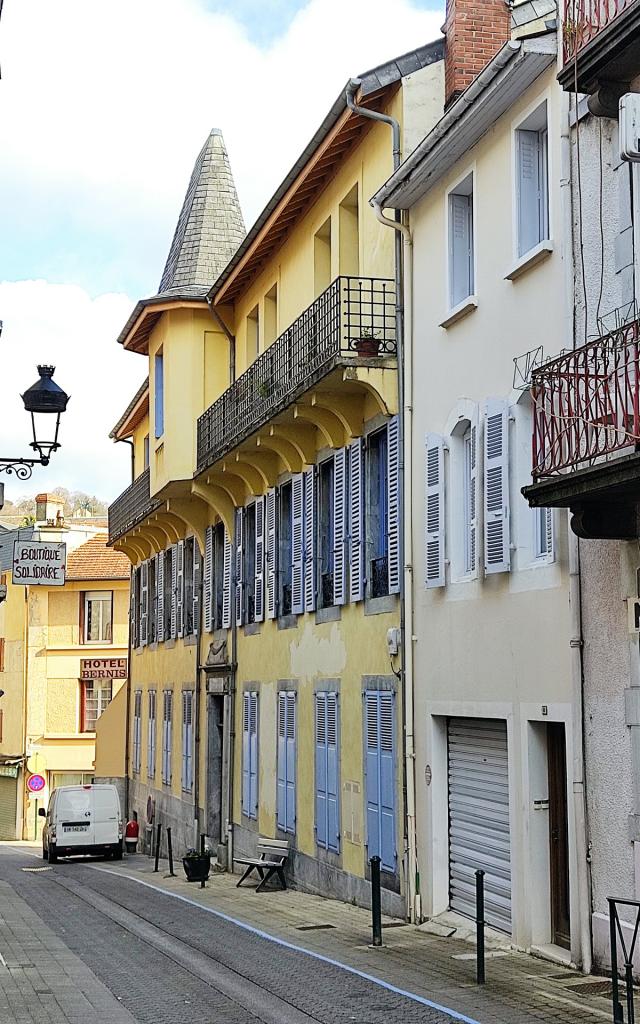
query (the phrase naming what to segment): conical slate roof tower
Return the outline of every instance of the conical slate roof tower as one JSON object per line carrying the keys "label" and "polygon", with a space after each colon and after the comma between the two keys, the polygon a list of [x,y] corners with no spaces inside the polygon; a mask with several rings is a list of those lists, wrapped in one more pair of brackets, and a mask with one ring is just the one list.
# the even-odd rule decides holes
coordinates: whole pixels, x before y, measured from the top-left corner
{"label": "conical slate roof tower", "polygon": [[207,293],[245,236],[245,228],[227,153],[221,131],[213,128],[196,161],[184,201],[159,287],[159,294],[173,294],[201,296]]}

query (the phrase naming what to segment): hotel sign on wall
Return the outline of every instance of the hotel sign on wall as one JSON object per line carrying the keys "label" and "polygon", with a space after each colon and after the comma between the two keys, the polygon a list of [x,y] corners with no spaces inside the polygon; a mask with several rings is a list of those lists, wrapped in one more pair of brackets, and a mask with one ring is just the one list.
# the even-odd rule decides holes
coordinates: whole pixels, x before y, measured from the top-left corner
{"label": "hotel sign on wall", "polygon": [[80,677],[82,681],[99,680],[118,680],[127,678],[127,658],[111,658],[89,659],[85,658],[81,660],[81,672]]}
{"label": "hotel sign on wall", "polygon": [[62,543],[54,543],[17,539],[14,544],[12,580],[14,584],[34,586],[64,586],[65,582],[66,556],[66,545]]}

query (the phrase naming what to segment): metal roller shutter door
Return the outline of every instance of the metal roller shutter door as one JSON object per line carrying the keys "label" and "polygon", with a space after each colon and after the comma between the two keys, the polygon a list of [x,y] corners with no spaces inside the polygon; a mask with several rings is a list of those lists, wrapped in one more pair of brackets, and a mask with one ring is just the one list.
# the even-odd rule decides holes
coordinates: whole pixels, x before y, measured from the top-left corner
{"label": "metal roller shutter door", "polygon": [[449,851],[449,880],[451,909],[471,917],[475,916],[475,869],[485,870],[485,919],[488,924],[503,931],[511,933],[511,881],[507,734],[506,721],[452,718],[448,726]]}
{"label": "metal roller shutter door", "polygon": [[0,776],[0,840],[16,840],[16,818],[17,780],[13,778]]}

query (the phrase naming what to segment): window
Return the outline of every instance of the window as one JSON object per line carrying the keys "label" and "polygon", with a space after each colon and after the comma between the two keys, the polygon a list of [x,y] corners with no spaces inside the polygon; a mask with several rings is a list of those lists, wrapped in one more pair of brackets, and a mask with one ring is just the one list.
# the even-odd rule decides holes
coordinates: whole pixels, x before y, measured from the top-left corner
{"label": "window", "polygon": [[148,565],[148,595],[147,599],[148,603],[148,639],[149,643],[155,643],[158,639],[158,597],[157,590],[156,561],[155,557],[149,560]]}
{"label": "window", "polygon": [[162,745],[162,782],[166,785],[170,785],[172,776],[172,715],[173,693],[171,690],[163,690],[163,722]]}
{"label": "window", "polygon": [[155,689],[148,690],[148,726],[147,749],[147,776],[152,779],[155,775],[156,747],[156,732],[157,710],[157,693]]}
{"label": "window", "polygon": [[278,694],[278,740],[277,763],[277,827],[284,832],[295,833],[296,817],[296,693],[281,690]]}
{"label": "window", "polygon": [[185,689],[182,693],[182,791],[191,792],[193,785],[193,717],[194,713],[193,700],[193,691]]}
{"label": "window", "polygon": [[184,543],[184,594],[183,598],[184,608],[184,634],[189,637],[195,633],[194,612],[194,537],[188,537]]}
{"label": "window", "polygon": [[243,757],[242,768],[243,774],[242,787],[242,813],[249,818],[256,819],[258,810],[258,692],[244,692],[243,697]]}
{"label": "window", "polygon": [[278,596],[279,614],[285,616],[292,614],[292,568],[293,564],[292,555],[292,485],[290,481],[279,488],[278,501],[279,505],[278,526],[278,568],[279,592]]}
{"label": "window", "polygon": [[155,354],[154,367],[154,410],[155,432],[155,438],[158,439],[164,434],[164,378],[163,355],[162,350]]}
{"label": "window", "polygon": [[367,497],[368,525],[369,569],[368,575],[369,587],[369,596],[375,598],[388,594],[388,534],[387,530],[388,510],[387,467],[387,432],[386,428],[371,435],[368,440],[368,493]]}
{"label": "window", "polygon": [[140,772],[141,758],[141,710],[142,694],[141,690],[135,690],[134,695],[133,735],[133,770],[136,774]]}
{"label": "window", "polygon": [[534,517],[534,552],[536,559],[543,559],[549,561],[553,560],[554,548],[553,509],[549,508],[535,508],[531,510]]}
{"label": "window", "polygon": [[211,585],[211,612],[211,628],[217,630],[223,627],[223,608],[225,579],[224,564],[225,544],[224,527],[222,523],[211,528]]}
{"label": "window", "polygon": [[143,467],[145,470],[149,468],[150,462],[150,441],[148,433],[143,440],[143,457],[144,463]]}
{"label": "window", "polygon": [[163,571],[163,633],[165,641],[173,638],[172,629],[172,624],[174,617],[174,594],[172,578],[173,568],[173,551],[171,548],[163,553],[164,562]]}
{"label": "window", "polygon": [[84,593],[84,628],[83,643],[112,643],[112,591],[93,591]]}
{"label": "window", "polygon": [[449,308],[454,308],[473,294],[475,289],[473,211],[473,175],[471,174],[448,195],[449,283]]}
{"label": "window", "polygon": [[247,316],[246,322],[247,344],[247,362],[251,362],[260,352],[260,336],[259,307],[256,305]]}
{"label": "window", "polygon": [[465,432],[463,438],[463,487],[462,491],[463,507],[463,571],[467,574],[474,573],[476,565],[476,428],[470,425]]}
{"label": "window", "polygon": [[516,169],[517,245],[518,256],[523,256],[541,242],[549,238],[548,163],[548,140],[546,103],[544,103],[515,131]]}
{"label": "window", "polygon": [[255,585],[256,563],[255,553],[256,539],[256,506],[253,502],[244,510],[244,568],[243,577],[245,585],[245,622],[252,624],[255,620]]}
{"label": "window", "polygon": [[367,691],[365,695],[367,840],[367,859],[377,855],[381,858],[383,870],[395,873],[397,860],[395,834],[395,732],[394,693],[387,691]]}
{"label": "window", "polygon": [[329,217],[314,235],[314,291],[316,297],[326,290],[331,282],[331,218]]}
{"label": "window", "polygon": [[316,802],[316,845],[337,853],[339,849],[340,830],[339,815],[338,752],[338,698],[336,693],[316,693],[316,750],[315,754]]}
{"label": "window", "polygon": [[97,720],[106,709],[112,698],[112,681],[93,681],[83,683],[82,706],[82,732],[95,732]]}
{"label": "window", "polygon": [[318,549],[320,564],[319,608],[331,607],[334,603],[334,463],[332,458],[320,464],[318,476]]}

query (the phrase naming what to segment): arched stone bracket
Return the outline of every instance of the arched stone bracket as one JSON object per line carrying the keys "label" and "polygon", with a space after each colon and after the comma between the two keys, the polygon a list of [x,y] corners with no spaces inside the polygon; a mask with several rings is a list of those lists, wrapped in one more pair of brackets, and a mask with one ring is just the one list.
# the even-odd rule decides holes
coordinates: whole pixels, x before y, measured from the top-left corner
{"label": "arched stone bracket", "polygon": [[224,461],[222,468],[224,473],[230,475],[239,477],[243,482],[249,493],[260,494],[269,485],[260,469],[248,461],[242,460],[236,455],[235,461]]}
{"label": "arched stone bracket", "polygon": [[[275,441],[281,439],[287,442],[297,452],[301,462],[301,466],[314,464],[318,445],[317,431],[315,427],[300,421],[295,424],[277,423],[270,426],[268,434]],[[259,436],[264,439],[266,433],[262,432]]]}
{"label": "arched stone bracket", "polygon": [[331,411],[313,405],[296,404],[294,411],[294,419],[300,419],[315,426],[324,438],[327,445],[332,448],[342,448],[346,442],[344,427],[339,417]]}
{"label": "arched stone bracket", "polygon": [[225,471],[223,465],[220,470],[212,472],[206,479],[207,483],[220,488],[227,493],[234,506],[241,506],[245,504],[246,497],[249,492],[247,487],[242,478],[228,470]]}
{"label": "arched stone bracket", "polygon": [[208,477],[207,482],[193,481],[191,489],[193,494],[205,501],[209,507],[222,521],[229,536],[233,537],[234,525],[235,504],[228,492],[216,484],[210,483]]}
{"label": "arched stone bracket", "polygon": [[139,563],[140,559],[137,551],[126,541],[119,540],[113,544],[113,549],[126,555],[126,556],[134,567]]}
{"label": "arched stone bracket", "polygon": [[182,536],[181,530],[178,530],[172,520],[161,513],[155,513],[151,521],[153,527],[161,531],[165,537],[164,547],[170,546],[176,543]]}
{"label": "arched stone bracket", "polygon": [[205,536],[209,518],[207,510],[207,503],[201,499],[198,495],[192,494],[190,498],[184,499],[170,498],[167,502],[168,511],[180,517],[187,528],[193,531],[199,542],[201,550],[204,550]]}
{"label": "arched stone bracket", "polygon": [[362,435],[364,427],[364,395],[355,393],[349,395],[343,393],[318,391],[311,395],[311,406],[317,408],[326,410],[334,414],[340,421],[346,434],[351,437],[357,437]]}
{"label": "arched stone bracket", "polygon": [[274,434],[270,430],[269,433],[259,434],[257,438],[257,443],[261,449],[266,449],[275,453],[277,457],[281,460],[285,471],[291,473],[295,473],[300,471],[303,462],[299,450],[292,442],[285,438]]}

